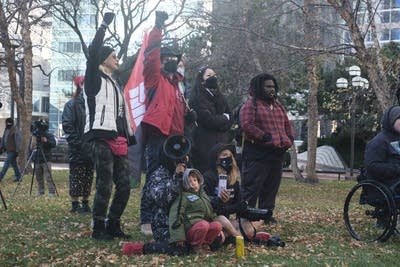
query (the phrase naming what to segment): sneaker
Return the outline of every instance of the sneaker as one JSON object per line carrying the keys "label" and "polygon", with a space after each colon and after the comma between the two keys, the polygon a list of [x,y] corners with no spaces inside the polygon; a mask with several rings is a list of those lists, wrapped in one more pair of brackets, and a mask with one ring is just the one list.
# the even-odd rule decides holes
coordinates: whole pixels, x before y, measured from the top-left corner
{"label": "sneaker", "polygon": [[39,196],[43,196],[44,194],[44,192],[37,192],[36,196],[39,197]]}
{"label": "sneaker", "polygon": [[77,209],[77,212],[80,213],[91,213],[92,211],[90,207],[87,202],[82,202],[81,206]]}
{"label": "sneaker", "polygon": [[55,197],[55,193],[49,192],[48,195],[50,197]]}
{"label": "sneaker", "polygon": [[141,224],[141,231],[144,235],[148,236],[152,236],[153,235],[151,227],[151,224],[147,223],[148,224]]}

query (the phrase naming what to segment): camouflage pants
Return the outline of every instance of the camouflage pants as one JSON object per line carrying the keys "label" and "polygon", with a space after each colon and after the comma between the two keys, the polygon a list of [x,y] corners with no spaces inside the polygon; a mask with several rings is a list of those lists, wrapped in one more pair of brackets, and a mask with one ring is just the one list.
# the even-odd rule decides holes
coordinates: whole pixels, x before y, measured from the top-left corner
{"label": "camouflage pants", "polygon": [[[129,171],[129,164],[127,156],[114,156],[106,143],[102,141],[94,141],[91,145],[96,173],[96,192],[94,197],[93,210],[93,219],[103,220],[107,217],[110,219],[119,219],[124,211],[130,196]],[[115,192],[107,216],[107,211],[113,187],[113,182],[115,185]]]}

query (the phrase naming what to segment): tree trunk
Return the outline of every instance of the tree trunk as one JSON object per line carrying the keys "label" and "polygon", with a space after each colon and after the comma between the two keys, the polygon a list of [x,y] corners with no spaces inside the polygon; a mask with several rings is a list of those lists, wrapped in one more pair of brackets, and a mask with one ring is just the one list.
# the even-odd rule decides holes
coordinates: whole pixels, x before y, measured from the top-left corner
{"label": "tree trunk", "polygon": [[298,169],[297,153],[295,144],[293,144],[291,148],[289,150],[291,161],[291,167],[292,171],[295,181],[301,182],[305,182],[306,181],[299,168]]}
{"label": "tree trunk", "polygon": [[[317,98],[318,90],[317,68],[316,64],[315,55],[308,53],[306,61],[307,73],[309,84],[308,107],[308,136],[307,159],[306,174],[307,172],[306,181],[313,183],[318,183],[318,178],[316,174],[316,154],[317,142],[318,120],[318,102]],[[313,7],[314,3],[310,0],[304,0],[304,8],[305,22],[304,26],[306,47],[313,48],[317,44],[319,37],[319,32],[318,27],[314,27],[312,19],[316,11]]]}
{"label": "tree trunk", "polygon": [[[389,87],[383,66],[380,62],[379,55],[379,47],[371,47],[367,49],[364,42],[364,35],[357,23],[357,13],[362,10],[354,9],[352,5],[353,1],[345,0],[338,3],[334,0],[326,0],[330,5],[335,8],[338,13],[345,22],[350,32],[355,50],[356,50],[356,56],[368,73],[369,83],[376,95],[380,107],[382,111],[386,110],[387,108],[396,103],[395,91],[392,92]],[[373,34],[375,24],[371,6],[371,1],[367,0],[367,8],[370,10],[369,17],[372,32]]]}

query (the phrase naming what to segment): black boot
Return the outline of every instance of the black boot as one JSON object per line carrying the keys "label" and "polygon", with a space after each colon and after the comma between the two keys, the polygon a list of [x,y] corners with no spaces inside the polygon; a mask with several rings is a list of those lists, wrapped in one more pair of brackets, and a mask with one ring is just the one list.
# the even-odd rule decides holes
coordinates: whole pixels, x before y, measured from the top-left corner
{"label": "black boot", "polygon": [[121,230],[120,221],[119,219],[109,219],[106,227],[107,233],[113,237],[121,238],[126,239],[130,239],[131,237],[131,235],[126,234]]}
{"label": "black boot", "polygon": [[79,213],[91,213],[91,209],[88,203],[88,200],[83,200],[81,206],[78,210]]}
{"label": "black boot", "polygon": [[71,204],[72,202],[72,207],[70,211],[72,213],[78,212],[79,208],[80,208],[79,203],[79,201],[72,201]]}
{"label": "black boot", "polygon": [[106,230],[105,224],[104,220],[94,219],[93,222],[93,231],[91,236],[93,239],[100,240],[108,241],[113,239],[113,236],[109,234]]}

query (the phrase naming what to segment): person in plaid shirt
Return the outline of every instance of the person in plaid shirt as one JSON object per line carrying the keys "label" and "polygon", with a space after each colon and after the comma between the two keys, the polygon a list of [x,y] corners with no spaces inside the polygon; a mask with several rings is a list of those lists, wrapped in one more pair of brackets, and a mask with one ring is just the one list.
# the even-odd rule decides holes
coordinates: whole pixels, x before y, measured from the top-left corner
{"label": "person in plaid shirt", "polygon": [[[255,207],[258,199],[258,208],[274,210],[275,206],[275,200],[280,184],[282,176],[282,169],[285,151],[293,145],[293,131],[288,119],[285,108],[277,99],[278,86],[275,78],[271,74],[263,73],[252,78],[250,82],[250,93],[251,97],[243,104],[239,114],[240,126],[244,135],[244,143],[242,155],[242,179],[241,190],[243,198],[248,201],[250,207]],[[276,223],[275,217],[271,217],[269,223]]]}

